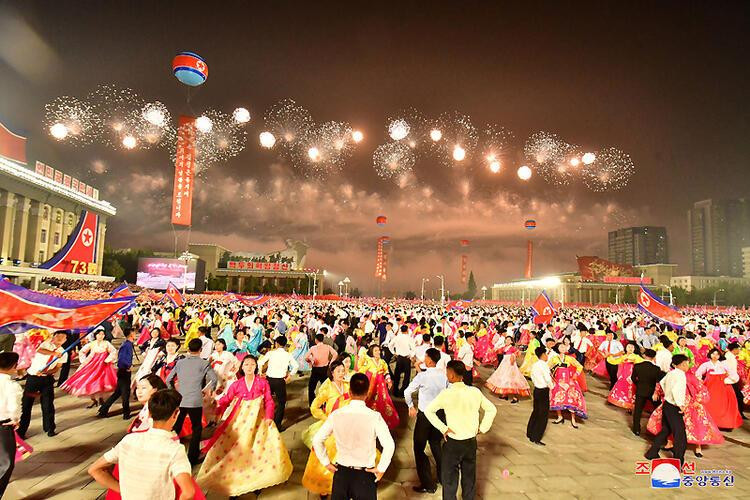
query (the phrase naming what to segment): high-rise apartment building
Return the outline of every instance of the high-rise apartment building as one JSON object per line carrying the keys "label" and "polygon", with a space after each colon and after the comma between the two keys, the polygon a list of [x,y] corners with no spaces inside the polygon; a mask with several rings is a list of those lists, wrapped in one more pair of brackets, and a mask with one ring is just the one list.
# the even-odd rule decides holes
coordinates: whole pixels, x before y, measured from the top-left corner
{"label": "high-rise apartment building", "polygon": [[626,227],[608,233],[608,260],[619,264],[632,265],[638,265],[661,264],[669,262],[667,233],[665,227],[654,226]]}
{"label": "high-rise apartment building", "polygon": [[742,248],[750,245],[750,200],[742,198],[729,200],[714,200],[710,199],[697,202],[688,212],[689,233],[691,240],[691,255],[692,271],[694,275],[711,276],[743,276],[743,267]]}

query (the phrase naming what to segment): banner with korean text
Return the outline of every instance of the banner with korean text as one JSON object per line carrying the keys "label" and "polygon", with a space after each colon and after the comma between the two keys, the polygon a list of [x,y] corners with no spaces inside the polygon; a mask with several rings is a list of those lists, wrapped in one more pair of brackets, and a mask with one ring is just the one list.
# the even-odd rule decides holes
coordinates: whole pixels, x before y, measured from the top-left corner
{"label": "banner with korean text", "polygon": [[173,225],[191,226],[191,219],[193,184],[195,167],[196,151],[196,137],[195,117],[180,115],[179,120],[175,163],[175,171],[171,221]]}

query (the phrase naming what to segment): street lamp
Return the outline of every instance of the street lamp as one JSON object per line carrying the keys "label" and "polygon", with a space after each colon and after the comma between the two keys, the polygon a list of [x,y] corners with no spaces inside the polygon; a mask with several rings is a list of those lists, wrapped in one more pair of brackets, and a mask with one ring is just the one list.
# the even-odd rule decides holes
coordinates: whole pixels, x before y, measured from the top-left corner
{"label": "street lamp", "polygon": [[343,281],[342,281],[345,286],[345,295],[348,299],[349,295],[349,285],[351,282],[351,281],[349,277],[345,277]]}
{"label": "street lamp", "polygon": [[441,303],[442,305],[445,301],[445,295],[444,280],[444,276],[442,275],[436,275],[436,277],[440,279],[441,283]]}
{"label": "street lamp", "polygon": [[424,276],[421,280],[421,299],[423,302],[424,298],[424,288],[425,282],[429,282],[429,278],[424,278]]}
{"label": "street lamp", "polygon": [[486,295],[487,287],[485,286],[484,285],[481,289],[483,293],[483,295],[482,299],[485,300],[486,300]]}
{"label": "street lamp", "polygon": [[715,291],[713,295],[713,306],[716,307],[717,305],[717,294],[720,292],[725,292],[725,290],[723,289],[719,289]]}

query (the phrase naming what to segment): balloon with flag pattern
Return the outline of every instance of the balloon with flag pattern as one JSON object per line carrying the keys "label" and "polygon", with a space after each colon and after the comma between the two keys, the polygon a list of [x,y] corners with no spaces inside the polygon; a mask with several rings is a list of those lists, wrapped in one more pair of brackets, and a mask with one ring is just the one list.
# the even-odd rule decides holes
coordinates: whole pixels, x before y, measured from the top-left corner
{"label": "balloon with flag pattern", "polygon": [[175,77],[183,84],[194,87],[202,85],[206,80],[208,76],[208,67],[204,59],[200,56],[192,52],[180,52],[174,58],[172,62],[172,67]]}
{"label": "balloon with flag pattern", "polygon": [[527,219],[524,224],[524,227],[528,230],[532,230],[536,228],[537,227],[537,223],[536,220],[532,219]]}

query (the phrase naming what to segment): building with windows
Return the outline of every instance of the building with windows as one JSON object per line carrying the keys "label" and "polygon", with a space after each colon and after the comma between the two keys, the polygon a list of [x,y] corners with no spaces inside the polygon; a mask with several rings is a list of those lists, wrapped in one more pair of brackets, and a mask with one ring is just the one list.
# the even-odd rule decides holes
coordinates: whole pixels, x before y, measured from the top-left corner
{"label": "building with windows", "polygon": [[617,229],[608,233],[608,260],[615,263],[634,266],[638,265],[661,264],[669,262],[667,232],[665,227],[655,226],[642,226]]}
{"label": "building with windows", "polygon": [[[554,303],[583,305],[616,304],[634,300],[642,284],[667,301],[669,300],[669,287],[676,264],[653,264],[633,267],[631,273],[626,275],[617,269],[605,270],[601,263],[606,261],[596,258],[595,262],[589,258],[579,258],[579,272],[572,272],[530,279],[526,279],[494,284],[491,288],[491,298],[495,301],[509,302],[526,306],[530,305],[543,290]],[[592,278],[592,270],[585,267],[594,267],[595,272]]]}
{"label": "building with windows", "polygon": [[[85,274],[94,281],[100,278],[107,222],[108,218],[116,214],[116,209],[109,203],[100,199],[98,190],[48,165],[38,162],[31,166],[26,161],[26,139],[12,132],[0,123],[0,274],[22,281],[28,280],[37,285],[39,277],[54,275],[63,278],[77,278],[76,274]],[[70,249],[69,241],[78,228],[84,245],[90,250],[91,258],[85,261],[61,261],[59,253]],[[83,214],[93,215],[90,227],[81,227]],[[44,265],[55,258],[55,268],[43,269]],[[63,262],[67,272],[58,272]]]}
{"label": "building with windows", "polygon": [[723,286],[750,286],[750,279],[742,277],[718,276],[674,276],[671,280],[671,287],[679,287],[689,291],[696,290],[700,290],[708,288],[717,288]]}
{"label": "building with windows", "polygon": [[726,276],[743,277],[744,267],[742,249],[750,245],[750,199],[741,198],[728,200],[703,200],[695,203],[688,213],[689,232],[691,240],[691,261],[693,274],[699,276]]}

